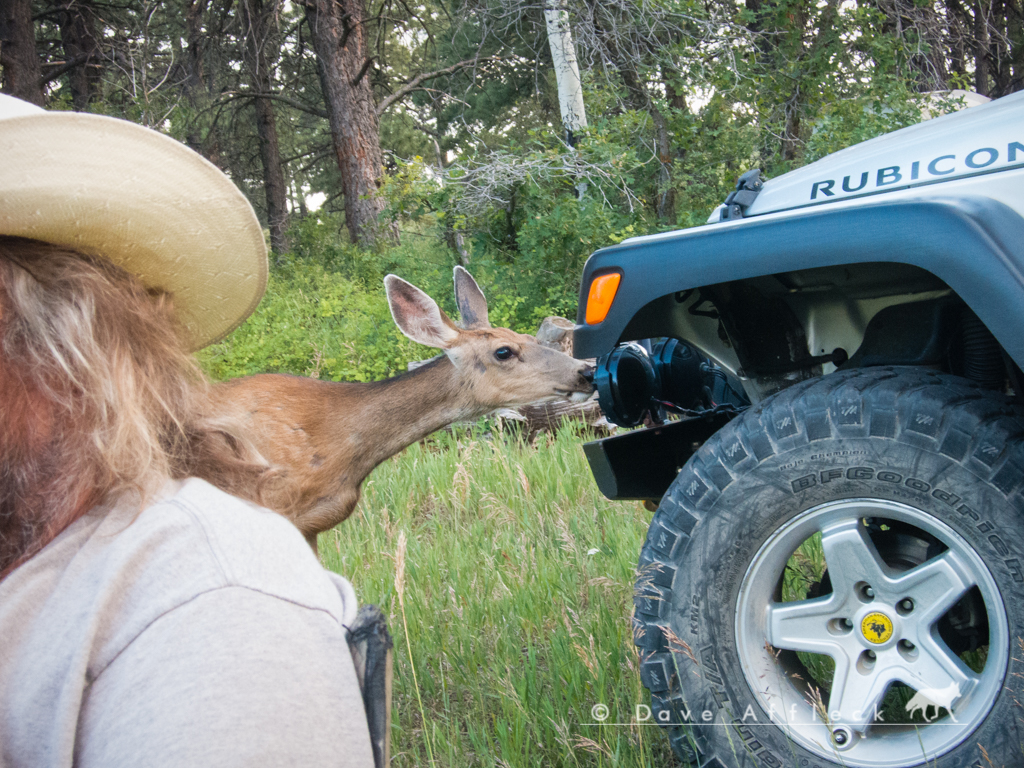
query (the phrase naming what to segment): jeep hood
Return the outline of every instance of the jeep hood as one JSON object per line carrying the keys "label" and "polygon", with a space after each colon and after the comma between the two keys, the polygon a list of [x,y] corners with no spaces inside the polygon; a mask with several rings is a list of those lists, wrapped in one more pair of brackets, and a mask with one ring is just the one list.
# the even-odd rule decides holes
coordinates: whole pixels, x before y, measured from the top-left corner
{"label": "jeep hood", "polygon": [[[834,153],[814,163],[766,182],[757,197],[744,213],[746,217],[839,201],[855,197],[878,194],[1024,166],[1024,91],[982,105],[969,108],[893,132]],[[717,209],[708,222],[719,221]]]}

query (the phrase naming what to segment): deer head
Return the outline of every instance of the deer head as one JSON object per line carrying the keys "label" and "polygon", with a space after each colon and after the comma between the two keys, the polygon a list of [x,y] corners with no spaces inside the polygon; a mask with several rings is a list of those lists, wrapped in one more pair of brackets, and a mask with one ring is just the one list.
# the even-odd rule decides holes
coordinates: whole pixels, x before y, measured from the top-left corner
{"label": "deer head", "polygon": [[489,324],[487,302],[475,279],[461,265],[454,268],[455,295],[463,326],[456,325],[434,301],[420,289],[392,274],[385,277],[385,286],[393,319],[405,336],[421,344],[441,349],[454,366],[462,384],[481,407],[491,409],[565,397],[577,402],[587,399],[593,391],[591,367],[559,351],[540,346],[534,337],[504,328],[494,328]]}

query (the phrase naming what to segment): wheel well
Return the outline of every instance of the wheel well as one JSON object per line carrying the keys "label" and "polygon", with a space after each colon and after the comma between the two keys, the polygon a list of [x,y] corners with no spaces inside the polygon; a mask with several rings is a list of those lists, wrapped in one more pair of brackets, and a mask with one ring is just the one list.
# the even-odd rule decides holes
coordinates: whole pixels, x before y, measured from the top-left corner
{"label": "wheel well", "polygon": [[1020,371],[996,339],[959,296],[946,283],[928,271],[910,264],[869,262],[792,271],[705,286],[660,297],[641,309],[626,328],[626,339],[668,335],[689,341],[726,369],[739,377],[753,403],[800,381],[836,370],[881,365],[917,365],[963,376],[996,390],[1008,386],[1016,392]]}

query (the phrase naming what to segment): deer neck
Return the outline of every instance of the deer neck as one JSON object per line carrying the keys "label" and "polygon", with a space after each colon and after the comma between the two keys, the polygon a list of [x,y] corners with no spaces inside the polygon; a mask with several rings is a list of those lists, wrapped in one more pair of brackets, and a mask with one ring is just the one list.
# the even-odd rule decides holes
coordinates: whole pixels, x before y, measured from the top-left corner
{"label": "deer neck", "polygon": [[338,425],[347,435],[355,456],[355,465],[361,481],[374,467],[411,444],[456,421],[477,417],[487,410],[473,400],[470,387],[463,381],[455,367],[447,357],[443,356],[408,373],[384,381],[342,386],[359,388],[356,397],[347,401],[343,412],[338,414],[343,423]]}

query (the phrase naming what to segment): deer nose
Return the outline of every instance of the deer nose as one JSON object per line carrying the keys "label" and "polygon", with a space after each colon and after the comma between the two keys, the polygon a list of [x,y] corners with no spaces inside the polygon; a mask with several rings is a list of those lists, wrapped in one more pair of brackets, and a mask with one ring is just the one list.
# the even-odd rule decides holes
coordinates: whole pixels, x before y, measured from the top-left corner
{"label": "deer nose", "polygon": [[592,388],[594,385],[594,376],[596,368],[592,365],[588,365],[580,371],[580,375]]}

